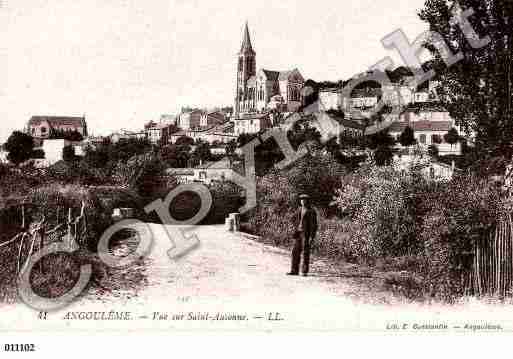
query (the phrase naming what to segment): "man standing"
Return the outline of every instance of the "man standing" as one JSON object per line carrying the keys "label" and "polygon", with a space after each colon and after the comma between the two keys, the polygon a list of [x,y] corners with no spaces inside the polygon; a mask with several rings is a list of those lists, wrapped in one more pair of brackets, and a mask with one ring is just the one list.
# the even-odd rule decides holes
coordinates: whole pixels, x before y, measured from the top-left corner
{"label": "man standing", "polygon": [[301,254],[303,254],[302,276],[307,276],[309,271],[310,253],[310,249],[311,243],[314,239],[317,231],[318,224],[316,211],[310,206],[310,196],[303,194],[299,197],[301,205],[298,217],[298,222],[294,246],[292,252],[292,261],[291,270],[287,275],[298,275],[301,261]]}

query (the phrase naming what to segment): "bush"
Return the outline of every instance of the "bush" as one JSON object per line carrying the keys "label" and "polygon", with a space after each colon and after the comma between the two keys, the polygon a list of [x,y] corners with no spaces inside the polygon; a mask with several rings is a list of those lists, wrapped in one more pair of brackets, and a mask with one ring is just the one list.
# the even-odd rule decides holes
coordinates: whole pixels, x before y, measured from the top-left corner
{"label": "bush", "polygon": [[428,147],[428,153],[431,157],[436,158],[438,158],[439,154],[439,149],[437,145],[436,145],[433,144]]}
{"label": "bush", "polygon": [[346,168],[340,164],[330,155],[308,153],[308,154],[296,162],[287,170],[282,174],[286,177],[293,200],[297,202],[297,198],[300,194],[305,193],[311,196],[313,205],[328,210],[334,194],[337,189],[341,187],[341,177],[347,173]]}
{"label": "bush", "polygon": [[494,227],[503,210],[503,205],[498,192],[494,185],[484,180],[479,180],[470,176],[456,178],[444,187],[442,191],[429,193],[423,200],[423,204],[426,208],[426,213],[423,219],[420,237],[424,245],[425,266],[424,270],[426,285],[438,296],[444,299],[451,299],[463,295],[464,287],[461,277],[472,269],[473,245],[479,241],[488,240],[488,234]]}
{"label": "bush", "polygon": [[72,162],[76,160],[75,149],[72,145],[68,145],[64,147],[62,151],[62,157],[65,162]]}
{"label": "bush", "polygon": [[37,149],[32,151],[31,158],[36,159],[43,159],[45,158],[45,154],[44,150],[40,149]]}
{"label": "bush", "polygon": [[34,139],[29,135],[18,131],[14,131],[10,136],[4,146],[8,154],[8,160],[17,165],[31,158],[34,146]]}
{"label": "bush", "polygon": [[93,168],[84,161],[67,162],[63,161],[60,161],[49,167],[47,172],[48,176],[51,180],[62,184],[95,185],[103,185],[112,184],[113,181],[106,171],[100,168]]}
{"label": "bush", "polygon": [[116,166],[112,177],[114,183],[118,186],[131,189],[149,201],[166,196],[168,191],[167,184],[167,180],[164,173],[165,168],[160,158],[151,153],[135,156],[131,158],[126,162],[119,162]]}
{"label": "bush", "polygon": [[457,177],[448,183],[427,182],[416,171],[403,175],[392,170],[367,167],[347,178],[344,188],[338,192],[334,202],[348,218],[344,231],[348,233],[347,242],[347,255],[368,261],[378,261],[393,258],[415,258],[416,266],[415,273],[423,278],[422,292],[446,300],[451,300],[462,295],[465,288],[462,278],[472,270],[473,246],[478,241],[486,240],[503,210],[503,206],[497,189],[494,185],[470,176]]}
{"label": "bush", "polygon": [[83,202],[85,206],[84,208],[87,219],[87,231],[82,243],[89,248],[95,249],[97,242],[103,233],[112,222],[111,216],[111,212],[105,210],[100,200],[96,195],[93,190],[77,185],[59,185],[53,184],[31,190],[26,201],[32,205],[31,217],[35,219],[45,217],[49,223],[63,223],[68,214],[70,208],[73,218],[79,216]]}
{"label": "bush", "polygon": [[271,244],[286,247],[290,245],[296,228],[299,205],[298,197],[302,193],[306,193],[311,196],[313,204],[317,209],[320,221],[319,234],[319,239],[314,246],[314,251],[326,253],[333,253],[335,248],[341,248],[337,245],[331,248],[333,241],[339,241],[338,235],[336,238],[330,237],[329,228],[333,228],[334,222],[324,223],[324,218],[333,214],[329,206],[336,189],[341,186],[340,178],[346,171],[344,167],[339,164],[329,155],[309,154],[288,169],[281,172],[275,170],[265,176],[257,178],[257,207],[246,216],[250,230],[254,233],[259,235]]}
{"label": "bush", "polygon": [[354,255],[363,259],[376,258],[386,256],[399,256],[416,254],[421,250],[421,246],[416,237],[416,222],[417,216],[415,204],[418,191],[422,190],[425,182],[420,175],[404,176],[391,168],[367,166],[350,176],[344,177],[344,187],[338,191],[333,203],[351,220],[348,226],[350,246]]}

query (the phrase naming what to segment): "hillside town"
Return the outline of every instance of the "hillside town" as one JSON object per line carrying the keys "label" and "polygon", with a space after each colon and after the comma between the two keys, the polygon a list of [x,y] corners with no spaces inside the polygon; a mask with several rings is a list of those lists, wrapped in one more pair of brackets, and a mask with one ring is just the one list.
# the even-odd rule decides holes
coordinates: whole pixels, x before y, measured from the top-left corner
{"label": "hillside town", "polygon": [[[373,66],[347,78],[314,79],[302,71],[302,59],[296,56],[284,66],[260,66],[261,52],[285,49],[258,41],[265,34],[253,33],[247,21],[232,47],[234,55],[229,92],[233,98],[213,106],[190,103],[176,104],[180,111],[159,111],[129,129],[121,127],[107,134],[86,115],[34,113],[0,147],[0,249],[6,270],[0,273],[0,301],[19,301],[17,278],[33,269],[32,257],[48,243],[59,243],[82,261],[95,261],[92,287],[104,292],[97,283],[118,274],[116,288],[130,294],[136,284],[143,287],[153,280],[164,280],[163,289],[176,277],[166,259],[191,264],[200,274],[179,273],[192,288],[198,280],[240,286],[259,293],[280,282],[286,293],[295,293],[284,275],[307,277],[300,288],[324,286],[324,277],[340,286],[355,287],[389,305],[399,298],[405,303],[454,303],[467,297],[510,298],[513,291],[513,63],[511,53],[513,37],[509,24],[485,30],[471,27],[458,3],[428,1],[417,14],[421,21],[443,33],[426,32],[437,41],[423,43],[429,59],[421,60],[412,43],[407,53],[415,52],[415,62],[391,66]],[[109,267],[101,258],[115,250],[101,242],[108,233],[125,254],[141,236],[141,227],[163,253],[153,254],[153,266],[139,257],[122,269]],[[61,257],[42,262],[35,275],[43,293],[56,294],[44,275],[61,268],[67,272],[62,281],[69,284],[78,272]],[[249,247],[259,253],[265,260],[243,257]],[[513,21],[513,9],[507,7],[507,15],[493,15]],[[488,12],[477,8],[474,17],[488,17]],[[184,236],[183,226],[202,235]],[[241,293],[239,287],[225,289],[236,297]],[[187,263],[189,253],[198,252],[197,258]],[[362,278],[362,282],[348,284],[348,278]],[[206,239],[208,246],[202,247],[196,242]],[[222,245],[214,242],[226,237]],[[233,252],[237,260],[227,259]]]}
{"label": "hillside town", "polygon": [[[185,107],[178,114],[163,114],[157,119],[142,124],[140,130],[119,130],[107,136],[94,136],[98,129],[88,128],[86,117],[34,115],[28,121],[24,132],[33,137],[36,153],[44,153],[44,157],[32,160],[37,168],[45,168],[63,160],[63,148],[69,146],[73,147],[76,156],[83,156],[87,150],[103,144],[131,140],[146,140],[154,146],[164,147],[190,138],[191,143],[207,143],[211,152],[218,155],[226,154],[226,148],[231,143],[237,144],[240,135],[255,135],[272,128],[280,128],[293,114],[300,113],[307,104],[305,79],[297,68],[284,71],[257,69],[257,55],[253,47],[249,27],[246,22],[243,33],[242,45],[238,54],[236,73],[235,96],[233,106],[206,109]],[[392,82],[386,86],[370,81],[353,90],[349,96],[345,95],[342,87],[316,86],[316,95],[320,104],[313,126],[330,120],[337,124],[336,137],[339,144],[346,137],[364,137],[367,129],[379,121],[388,124],[388,132],[395,141],[397,150],[401,149],[400,137],[407,127],[412,130],[416,147],[427,154],[431,150],[441,156],[461,156],[461,141],[447,142],[447,134],[453,129],[456,139],[465,139],[466,143],[472,142],[472,137],[462,131],[438,97],[436,91],[437,81],[429,81],[418,88],[410,83],[415,76],[405,68],[397,68]],[[448,166],[432,157],[424,159],[430,163],[433,176],[447,178],[454,170],[454,164],[447,170]],[[382,111],[378,119],[374,115],[374,108],[382,102],[388,111]],[[404,156],[396,156],[396,164],[403,166],[405,162]],[[3,152],[1,159],[7,162],[7,154]]]}

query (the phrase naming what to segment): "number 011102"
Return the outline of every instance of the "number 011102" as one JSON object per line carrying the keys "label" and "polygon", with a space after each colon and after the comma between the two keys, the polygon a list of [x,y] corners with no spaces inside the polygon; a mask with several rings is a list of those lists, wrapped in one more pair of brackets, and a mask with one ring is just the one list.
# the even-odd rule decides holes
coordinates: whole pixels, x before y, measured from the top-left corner
{"label": "number 011102", "polygon": [[35,352],[36,349],[34,344],[5,344],[4,347],[4,351],[7,352]]}

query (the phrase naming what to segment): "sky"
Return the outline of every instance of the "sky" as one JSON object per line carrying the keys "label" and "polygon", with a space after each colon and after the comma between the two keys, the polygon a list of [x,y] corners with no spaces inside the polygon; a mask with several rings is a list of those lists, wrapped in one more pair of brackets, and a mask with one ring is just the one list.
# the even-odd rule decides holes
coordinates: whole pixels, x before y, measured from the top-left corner
{"label": "sky", "polygon": [[365,70],[386,56],[394,58],[397,65],[402,65],[393,50],[386,50],[381,43],[382,38],[399,28],[412,40],[428,28],[417,16],[425,0],[324,0],[310,1],[288,0],[273,1],[263,0],[72,0],[0,0],[0,67],[3,71],[0,88],[0,143],[4,142],[13,130],[22,129],[32,115],[86,116],[90,134],[104,135],[119,129],[141,129],[145,122],[159,119],[161,114],[176,114],[183,106],[206,107],[232,105],[235,89],[237,53],[241,46],[244,24],[248,21],[258,68],[276,70],[299,69],[305,78],[320,81],[346,79]]}

